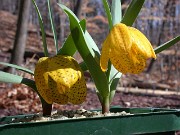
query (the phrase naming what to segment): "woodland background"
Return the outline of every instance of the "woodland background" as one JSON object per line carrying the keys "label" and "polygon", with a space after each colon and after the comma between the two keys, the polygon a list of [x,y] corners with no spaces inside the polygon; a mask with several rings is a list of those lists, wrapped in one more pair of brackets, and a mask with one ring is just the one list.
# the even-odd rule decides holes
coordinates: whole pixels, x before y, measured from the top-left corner
{"label": "woodland background", "polygon": [[[176,45],[158,55],[158,59],[156,61],[152,60],[148,60],[147,67],[144,72],[138,75],[124,75],[120,81],[117,94],[112,105],[121,105],[127,107],[133,106],[134,107],[161,107],[180,108],[180,99],[179,95],[180,87],[180,43],[177,43]],[[31,0],[27,0],[23,4],[22,0],[0,0],[0,61],[18,64],[33,70],[38,58],[42,57],[43,53],[40,28],[37,15],[33,6]],[[145,4],[133,26],[137,28],[145,34],[152,44],[154,48],[180,34],[180,0],[146,0]],[[65,40],[69,33],[69,24],[67,16],[63,12],[56,3],[58,2],[62,3],[71,8],[72,11],[81,19],[85,18],[87,21],[87,29],[101,50],[101,45],[108,33],[108,23],[101,0],[51,0],[51,5],[53,9],[53,15],[55,22],[60,47]],[[6,84],[0,83],[0,116],[16,114],[37,112],[41,109],[37,95],[32,92],[29,88],[21,85],[12,85],[10,86]],[[51,55],[55,55],[55,51],[53,39],[53,35],[51,31],[50,22],[48,14],[47,3],[45,0],[36,0],[44,21],[46,32],[48,47]],[[89,74],[86,74],[89,90],[87,102],[82,105],[81,106],[87,109],[100,107],[98,100],[95,94],[93,84]],[[18,25],[18,16],[23,18],[23,12],[18,12],[24,8],[22,7],[30,7],[23,10],[29,10],[24,17],[28,26],[24,25],[24,30],[28,29],[21,35],[20,28],[21,25]],[[18,56],[14,51],[18,43],[17,38],[18,33],[20,37],[28,37],[19,42],[20,46],[20,52],[17,52]],[[122,0],[123,14],[131,1],[132,0]],[[70,105],[66,106],[61,106],[55,105],[56,108],[60,107],[66,109],[77,108],[80,106],[74,106]],[[5,67],[0,65],[0,69],[6,71],[10,71]],[[80,57],[77,53],[75,56],[78,61],[82,61]],[[28,76],[20,72],[15,72],[17,74]],[[32,78],[32,75],[27,77]]]}

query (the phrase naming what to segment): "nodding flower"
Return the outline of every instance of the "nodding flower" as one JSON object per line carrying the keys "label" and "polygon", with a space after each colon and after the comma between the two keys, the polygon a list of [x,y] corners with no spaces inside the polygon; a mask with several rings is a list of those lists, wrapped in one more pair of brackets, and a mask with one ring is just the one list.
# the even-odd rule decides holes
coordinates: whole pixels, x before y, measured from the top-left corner
{"label": "nodding flower", "polygon": [[86,84],[83,72],[82,72],[80,67],[73,57],[69,56],[61,55],[57,55],[51,58],[45,57],[40,58],[35,68],[35,71],[34,76],[37,89],[37,90],[41,96],[47,103],[51,104],[54,102],[60,104],[65,104],[69,102],[75,104],[79,104],[86,100],[87,89]]}
{"label": "nodding flower", "polygon": [[102,46],[102,51],[100,59],[100,63],[101,69],[105,72],[107,68],[108,62],[110,60],[114,67],[120,72],[124,74],[128,73],[137,74],[143,71],[146,66],[146,61],[148,58],[152,58],[156,59],[156,56],[151,44],[147,38],[146,39],[145,35],[138,30],[132,27],[129,27],[122,23],[119,23],[114,26],[105,40]]}

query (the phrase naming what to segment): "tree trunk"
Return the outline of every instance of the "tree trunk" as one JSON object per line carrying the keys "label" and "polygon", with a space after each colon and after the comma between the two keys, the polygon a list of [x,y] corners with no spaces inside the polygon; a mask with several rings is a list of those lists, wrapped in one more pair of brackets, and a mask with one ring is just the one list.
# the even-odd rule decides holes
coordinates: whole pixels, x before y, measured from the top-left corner
{"label": "tree trunk", "polygon": [[13,49],[11,56],[10,64],[11,63],[18,65],[21,65],[23,61],[23,58],[25,50],[27,34],[28,26],[29,13],[30,9],[31,0],[22,0],[20,1],[20,5],[19,8],[20,6],[18,17],[17,28],[15,38]]}
{"label": "tree trunk", "polygon": [[77,0],[77,1],[74,8],[74,13],[80,20],[81,14],[81,10],[82,4],[82,0]]}
{"label": "tree trunk", "polygon": [[[161,45],[161,40],[164,35],[164,30],[166,21],[164,19],[161,26],[161,27],[159,36],[157,45],[159,45],[157,46]],[[170,6],[170,1],[167,1],[167,2],[164,8],[165,9],[164,12],[164,18],[167,18],[168,13],[169,15],[168,10]],[[149,66],[147,68],[146,73],[150,73],[153,67],[155,60],[153,59],[151,59]]]}

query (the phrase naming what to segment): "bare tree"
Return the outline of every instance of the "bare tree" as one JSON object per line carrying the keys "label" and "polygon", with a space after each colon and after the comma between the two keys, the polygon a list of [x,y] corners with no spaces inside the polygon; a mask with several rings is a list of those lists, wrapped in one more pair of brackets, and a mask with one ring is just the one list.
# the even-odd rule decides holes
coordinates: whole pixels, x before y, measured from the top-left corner
{"label": "bare tree", "polygon": [[[161,40],[164,35],[164,31],[166,20],[164,19],[162,22],[161,29],[160,27],[160,32],[157,45],[159,46],[161,44]],[[164,8],[165,9],[164,12],[164,18],[168,19],[167,18],[169,14],[169,10],[172,6],[173,2],[172,4],[172,1],[167,1],[167,2]],[[153,60],[152,58],[149,65],[147,68],[146,72],[149,73],[150,73],[152,69],[155,62],[154,58]]]}
{"label": "bare tree", "polygon": [[81,17],[81,10],[82,4],[82,0],[77,0],[75,5],[74,10],[75,15],[79,18]]}
{"label": "bare tree", "polygon": [[15,38],[13,49],[11,56],[11,58],[10,63],[17,64],[17,65],[21,65],[23,61],[23,58],[25,50],[27,34],[28,24],[29,15],[31,0],[20,0],[19,12],[18,17],[17,28]]}

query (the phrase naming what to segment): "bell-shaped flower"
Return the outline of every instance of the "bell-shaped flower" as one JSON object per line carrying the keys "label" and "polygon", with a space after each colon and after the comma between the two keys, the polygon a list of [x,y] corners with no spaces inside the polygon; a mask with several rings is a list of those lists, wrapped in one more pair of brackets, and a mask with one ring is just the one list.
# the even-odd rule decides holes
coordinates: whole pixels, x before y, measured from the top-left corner
{"label": "bell-shaped flower", "polygon": [[54,102],[60,104],[65,104],[69,102],[75,104],[79,104],[83,102],[85,100],[87,92],[87,89],[83,73],[80,67],[73,57],[69,56],[62,55],[58,55],[50,58],[46,57],[40,58],[35,68],[35,72],[34,75],[36,86],[39,93],[42,97],[47,103],[51,104]]}
{"label": "bell-shaped flower", "polygon": [[105,40],[102,46],[102,51],[100,59],[100,64],[102,71],[106,71],[109,59],[111,62],[118,71],[125,74],[130,73],[137,74],[143,71],[146,65],[146,60],[149,58],[155,58],[156,60],[156,56],[151,44],[147,38],[138,30],[132,27],[129,27],[122,23],[119,23],[114,26]]}

